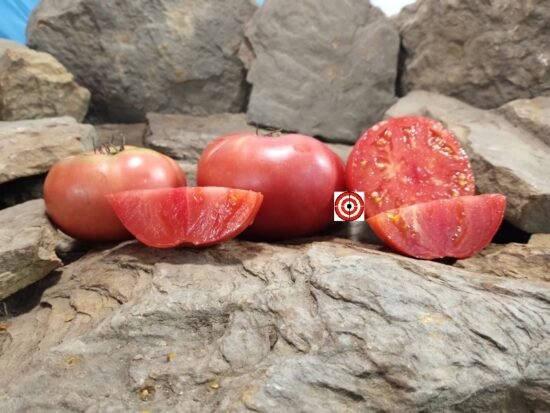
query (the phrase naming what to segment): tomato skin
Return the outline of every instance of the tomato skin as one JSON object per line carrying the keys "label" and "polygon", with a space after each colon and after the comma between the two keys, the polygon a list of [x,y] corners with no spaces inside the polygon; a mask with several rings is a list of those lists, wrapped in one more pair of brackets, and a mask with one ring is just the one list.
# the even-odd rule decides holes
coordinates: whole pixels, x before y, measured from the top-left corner
{"label": "tomato skin", "polygon": [[323,143],[311,137],[297,134],[289,134],[276,137],[259,136],[249,132],[239,132],[219,138],[209,144],[202,153],[198,166],[197,183],[201,186],[220,186],[252,190],[264,194],[264,201],[253,225],[244,233],[248,238],[268,240],[280,240],[311,235],[317,233],[333,221],[333,203],[334,191],[343,191],[345,187],[345,176],[343,163],[339,157]]}
{"label": "tomato skin", "polygon": [[479,252],[489,244],[503,221],[506,205],[506,196],[499,194],[486,194],[475,196],[465,196],[448,199],[436,200],[386,211],[367,219],[368,223],[376,234],[388,245],[401,253],[417,258],[432,259],[448,257],[459,258],[466,258]]}
{"label": "tomato skin", "polygon": [[474,194],[475,188],[474,177],[468,157],[453,133],[443,127],[441,123],[431,119],[419,116],[405,116],[382,121],[368,129],[355,144],[346,164],[346,180],[349,191],[365,191],[365,207],[367,218],[383,211],[433,200]]}
{"label": "tomato skin", "polygon": [[182,187],[124,191],[107,195],[106,198],[123,224],[136,238],[146,245],[157,248],[169,248],[183,245],[208,246],[228,240],[238,235],[252,223],[262,203],[263,195],[256,192],[237,189],[214,187]]}
{"label": "tomato skin", "polygon": [[50,169],[44,184],[44,199],[48,216],[63,232],[77,239],[94,242],[118,241],[131,238],[131,234],[123,226],[105,198],[106,194],[125,190],[182,186],[186,185],[185,175],[177,163],[170,158],[153,150],[128,146],[117,154],[106,154],[86,153],[61,160]]}

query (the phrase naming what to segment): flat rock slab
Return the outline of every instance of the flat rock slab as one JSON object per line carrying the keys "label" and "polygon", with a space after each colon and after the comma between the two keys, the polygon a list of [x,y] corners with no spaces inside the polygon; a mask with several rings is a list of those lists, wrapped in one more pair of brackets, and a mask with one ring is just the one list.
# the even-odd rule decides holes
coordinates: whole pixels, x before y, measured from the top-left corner
{"label": "flat rock slab", "polygon": [[473,257],[463,260],[457,261],[456,266],[478,273],[488,273],[503,277],[536,279],[548,282],[550,281],[550,245],[524,244],[511,243],[503,245],[491,245]]}
{"label": "flat rock slab", "polygon": [[534,99],[522,99],[509,102],[497,110],[515,125],[525,128],[529,130],[548,145],[550,145],[550,97],[541,96]]}
{"label": "flat rock slab", "polygon": [[398,17],[404,58],[400,87],[402,92],[418,89],[428,90],[451,96],[481,108],[496,108],[509,101],[521,98],[530,98],[542,95],[550,96],[550,33],[547,29],[550,13],[547,0],[518,1],[512,0],[489,1],[469,0],[419,0],[414,4],[404,9]]}
{"label": "flat rock slab", "polygon": [[402,412],[437,411],[445,412],[542,411],[550,410],[550,322],[550,283],[526,279],[518,280],[470,272],[437,263],[414,260],[373,250],[342,240],[287,246],[233,241],[210,249],[153,250],[131,242],[111,250],[90,254],[66,267],[57,284],[44,291],[40,307],[8,320],[9,328],[0,331],[0,369],[11,373],[0,377],[2,412],[173,412],[314,412],[323,413],[367,411]]}
{"label": "flat rock slab", "polygon": [[140,147],[144,146],[144,138],[146,131],[146,123],[136,123],[134,124],[102,124],[94,125],[97,136],[97,145],[111,144],[120,145],[124,137],[125,144]]}
{"label": "flat rock slab", "polygon": [[90,92],[76,83],[72,74],[67,71],[60,62],[48,53],[39,52],[22,47],[0,49],[0,120],[16,120],[66,116],[70,116],[82,122],[87,112],[90,99]]}
{"label": "flat rock slab", "polygon": [[[55,254],[57,242],[56,230],[51,225],[45,214],[43,200],[34,200],[9,208],[0,211],[0,301],[5,298],[44,277],[63,264]],[[2,341],[0,337],[0,350],[2,347]]]}
{"label": "flat rock slab", "polygon": [[181,160],[187,163],[196,163],[207,144],[218,137],[238,131],[246,131],[255,132],[256,128],[247,124],[245,114],[217,114],[203,117],[186,115],[148,113],[147,118],[148,130],[144,141],[146,146],[163,153],[175,159]]}
{"label": "flat rock slab", "polygon": [[415,114],[428,116],[440,120],[456,134],[470,157],[476,178],[476,185],[481,193],[501,193],[507,196],[507,204],[506,219],[515,226],[529,233],[550,233],[550,148],[528,130],[513,125],[502,116],[493,112],[475,108],[452,98],[424,91],[415,91],[403,98],[385,113],[387,117],[400,116]]}
{"label": "flat rock slab", "polygon": [[0,122],[0,184],[12,180],[46,173],[54,163],[68,156],[79,154],[92,148],[95,137],[95,132],[92,126],[77,123],[73,118],[66,117],[7,122]]}
{"label": "flat rock slab", "polygon": [[138,122],[143,120],[147,112],[171,112],[201,115],[225,112],[240,112],[246,105],[249,88],[246,84],[244,67],[237,54],[243,39],[243,27],[257,8],[257,4],[249,0],[191,0],[140,0],[109,2],[102,0],[43,0],[35,9],[29,21],[27,32],[29,45],[33,48],[50,53],[62,62],[92,94],[92,113],[99,118],[113,122]]}
{"label": "flat rock slab", "polygon": [[395,83],[397,74],[399,45],[398,31],[382,12],[365,1],[313,0],[266,0],[249,24],[245,32],[255,58],[246,57],[245,61],[251,66],[247,79],[253,85],[248,110],[248,119],[253,123],[316,136],[321,136],[330,141],[355,142],[366,127],[381,119],[384,111],[395,102]]}

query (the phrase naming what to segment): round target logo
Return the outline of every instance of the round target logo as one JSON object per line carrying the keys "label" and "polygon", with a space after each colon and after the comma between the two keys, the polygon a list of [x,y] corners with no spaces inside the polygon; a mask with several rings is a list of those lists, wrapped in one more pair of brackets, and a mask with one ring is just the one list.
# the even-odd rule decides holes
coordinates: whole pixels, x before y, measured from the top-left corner
{"label": "round target logo", "polygon": [[365,221],[365,209],[364,192],[334,192],[334,221]]}

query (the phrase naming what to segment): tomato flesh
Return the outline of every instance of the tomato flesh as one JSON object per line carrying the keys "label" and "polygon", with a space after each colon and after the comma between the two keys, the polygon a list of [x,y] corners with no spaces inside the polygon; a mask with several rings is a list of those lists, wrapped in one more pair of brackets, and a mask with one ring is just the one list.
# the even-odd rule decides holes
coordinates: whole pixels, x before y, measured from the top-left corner
{"label": "tomato flesh", "polygon": [[356,143],[348,160],[346,168],[346,178],[349,191],[365,191],[365,208],[367,217],[392,209],[428,201],[474,194],[475,189],[473,172],[467,155],[454,135],[437,121],[419,116],[410,116],[390,119],[378,123],[366,131]]}
{"label": "tomato flesh", "polygon": [[430,259],[448,257],[465,258],[475,254],[487,246],[491,241],[502,222],[506,206],[506,199],[504,195],[498,194],[487,194],[476,196],[464,196],[455,198],[432,201],[386,211],[369,218],[367,221],[373,230],[385,243],[401,253],[417,258]]}
{"label": "tomato flesh", "polygon": [[237,236],[253,222],[263,200],[263,195],[257,192],[219,187],[198,188],[194,187],[182,187],[145,190],[132,190],[105,195],[123,225],[140,241],[150,247],[167,248],[188,244],[198,246],[212,245]]}

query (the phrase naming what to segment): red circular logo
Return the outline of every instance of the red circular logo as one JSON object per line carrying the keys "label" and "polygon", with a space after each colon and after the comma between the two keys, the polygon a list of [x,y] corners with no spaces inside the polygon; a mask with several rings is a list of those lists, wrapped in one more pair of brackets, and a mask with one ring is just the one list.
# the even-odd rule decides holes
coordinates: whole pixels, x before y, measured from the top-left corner
{"label": "red circular logo", "polygon": [[335,206],[334,206],[336,215],[341,219],[345,221],[354,221],[360,218],[364,213],[365,206],[363,200],[360,195],[353,192],[344,192],[338,196],[335,201]]}

